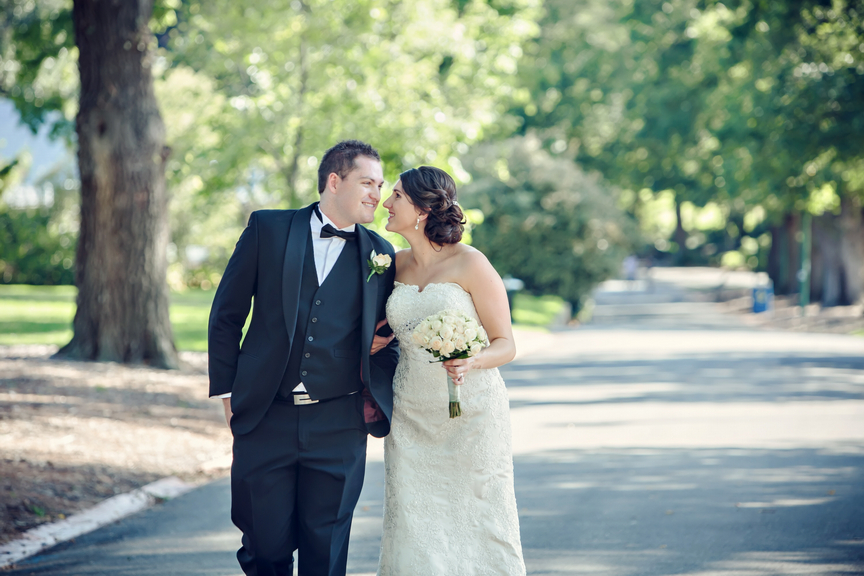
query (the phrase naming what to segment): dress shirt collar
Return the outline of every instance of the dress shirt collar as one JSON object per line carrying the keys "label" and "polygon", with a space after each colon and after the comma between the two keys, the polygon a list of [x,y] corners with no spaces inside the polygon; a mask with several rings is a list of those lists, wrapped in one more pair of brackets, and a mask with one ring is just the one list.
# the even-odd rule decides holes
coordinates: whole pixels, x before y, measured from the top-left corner
{"label": "dress shirt collar", "polygon": [[[335,228],[343,231],[350,232],[355,231],[356,225],[354,224],[344,228],[338,228],[333,221],[328,218],[320,208],[320,204],[317,206],[318,210],[313,210],[310,221],[311,230],[315,237],[320,238],[320,234],[321,230],[325,224],[329,224]],[[344,242],[344,240],[334,236],[332,239],[336,239]],[[321,217],[320,221],[318,215],[319,213]]]}

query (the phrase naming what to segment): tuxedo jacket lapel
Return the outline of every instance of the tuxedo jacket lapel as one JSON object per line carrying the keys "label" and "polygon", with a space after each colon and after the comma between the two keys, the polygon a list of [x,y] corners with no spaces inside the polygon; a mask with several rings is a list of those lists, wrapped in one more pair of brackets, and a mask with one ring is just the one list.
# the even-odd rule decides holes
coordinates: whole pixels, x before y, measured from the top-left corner
{"label": "tuxedo jacket lapel", "polygon": [[356,229],[358,233],[357,237],[362,276],[361,280],[363,293],[362,328],[362,335],[361,339],[362,351],[363,381],[368,384],[370,376],[368,360],[377,321],[376,308],[377,310],[378,282],[374,273],[367,283],[370,272],[368,262],[373,248],[370,236],[366,228],[357,224]]}
{"label": "tuxedo jacket lapel", "polygon": [[310,205],[295,212],[289,227],[282,273],[282,290],[283,312],[289,343],[293,342],[297,318],[304,257],[307,243],[310,235],[310,219],[314,205]]}

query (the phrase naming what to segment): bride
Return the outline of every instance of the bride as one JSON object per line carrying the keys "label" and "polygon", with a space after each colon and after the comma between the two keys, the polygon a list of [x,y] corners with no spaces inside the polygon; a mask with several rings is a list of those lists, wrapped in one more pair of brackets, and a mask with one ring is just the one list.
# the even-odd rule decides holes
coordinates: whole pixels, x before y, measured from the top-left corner
{"label": "bride", "polygon": [[[387,320],[401,343],[402,354],[394,379],[394,402],[392,428],[385,441],[385,475],[384,527],[378,576],[465,575],[525,575],[513,481],[510,420],[507,392],[497,368],[513,359],[515,352],[508,303],[501,279],[481,251],[460,243],[465,220],[456,200],[455,183],[445,171],[425,166],[403,172],[384,206],[390,214],[386,229],[401,234],[411,246],[395,255],[396,283],[387,304]],[[411,331],[425,317],[446,309],[460,311],[480,321],[488,335],[490,345],[472,358],[430,364],[431,355],[412,344]],[[449,418],[447,375],[461,386],[461,417]]]}

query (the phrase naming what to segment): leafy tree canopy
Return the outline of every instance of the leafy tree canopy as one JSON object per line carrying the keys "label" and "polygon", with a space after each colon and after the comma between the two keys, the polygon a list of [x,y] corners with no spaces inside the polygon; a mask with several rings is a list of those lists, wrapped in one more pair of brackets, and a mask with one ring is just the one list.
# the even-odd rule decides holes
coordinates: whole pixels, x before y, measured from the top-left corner
{"label": "leafy tree canopy", "polygon": [[616,274],[623,258],[638,240],[635,224],[616,207],[614,190],[596,173],[587,174],[565,156],[554,156],[542,148],[539,138],[529,135],[475,148],[465,161],[474,179],[463,191],[466,206],[479,208],[484,214],[484,223],[474,231],[474,245],[488,256],[502,275],[511,275],[524,281],[527,289],[536,294],[555,294],[572,303],[574,314],[596,284]]}

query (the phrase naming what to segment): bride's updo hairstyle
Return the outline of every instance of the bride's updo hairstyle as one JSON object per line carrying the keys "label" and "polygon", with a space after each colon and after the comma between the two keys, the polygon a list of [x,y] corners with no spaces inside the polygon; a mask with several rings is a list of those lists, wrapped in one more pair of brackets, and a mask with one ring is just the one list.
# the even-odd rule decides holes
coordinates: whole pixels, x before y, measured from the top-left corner
{"label": "bride's updo hairstyle", "polygon": [[463,213],[457,202],[455,182],[448,173],[434,167],[423,166],[407,170],[400,175],[403,189],[414,206],[427,215],[425,234],[433,244],[453,244],[460,242],[464,229],[465,221]]}

